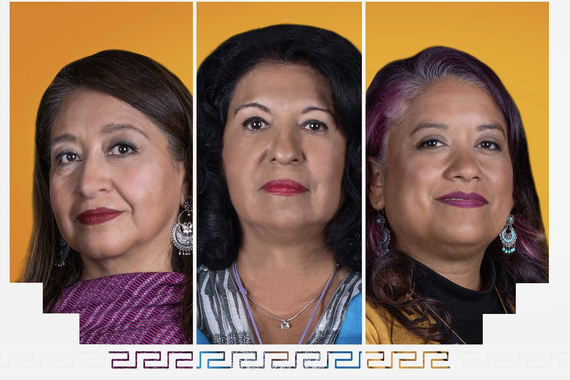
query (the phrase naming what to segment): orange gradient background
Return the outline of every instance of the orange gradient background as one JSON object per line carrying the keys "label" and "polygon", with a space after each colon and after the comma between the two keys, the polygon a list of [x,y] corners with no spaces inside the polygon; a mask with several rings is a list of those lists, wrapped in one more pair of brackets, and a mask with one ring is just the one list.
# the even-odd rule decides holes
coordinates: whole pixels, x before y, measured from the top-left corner
{"label": "orange gradient background", "polygon": [[214,49],[231,36],[250,30],[277,24],[298,24],[314,26],[330,30],[346,38],[362,52],[362,4],[358,2],[344,3],[339,2],[329,3],[300,3],[296,2],[280,3],[275,2],[235,3],[199,3],[197,5],[197,62],[198,68],[201,63]]}
{"label": "orange gradient background", "polygon": [[192,3],[10,3],[10,281],[18,281],[22,274],[26,252],[32,228],[32,188],[34,148],[35,119],[41,96],[60,69],[70,62],[106,49],[123,49],[145,55],[162,64],[181,79],[190,91],[193,84]]}
{"label": "orange gradient background", "polygon": [[549,221],[549,155],[549,3],[366,3],[366,87],[370,84],[377,71],[387,64],[395,60],[411,57],[427,47],[439,45],[455,48],[471,54],[492,68],[500,78],[515,101],[521,114],[529,146],[531,166],[540,201],[542,216],[547,234]]}

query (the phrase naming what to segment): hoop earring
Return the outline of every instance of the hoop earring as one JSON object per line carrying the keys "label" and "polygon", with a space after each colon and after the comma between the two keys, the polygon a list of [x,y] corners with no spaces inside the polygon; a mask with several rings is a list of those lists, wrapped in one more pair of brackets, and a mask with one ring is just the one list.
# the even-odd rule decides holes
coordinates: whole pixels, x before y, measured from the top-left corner
{"label": "hoop earring", "polygon": [[70,247],[69,246],[60,235],[59,238],[59,249],[56,260],[55,265],[55,266],[60,268],[64,266],[65,266],[66,259],[70,251]]}
{"label": "hoop earring", "polygon": [[508,219],[504,228],[499,235],[499,237],[502,243],[502,251],[508,255],[515,252],[515,244],[517,239],[517,235],[513,225],[514,223],[514,216],[511,214]]}
{"label": "hoop earring", "polygon": [[[184,201],[184,209],[179,215],[178,220],[173,226],[171,230],[171,241],[175,248],[179,249],[179,255],[188,255],[192,254],[193,248],[193,235],[192,212],[192,202],[190,197]],[[184,213],[188,213],[188,217],[189,221],[185,222],[181,222],[181,218]]]}
{"label": "hoop earring", "polygon": [[381,211],[377,209],[377,213],[378,211],[376,222],[380,231],[382,234],[381,250],[380,255],[383,255],[389,252],[389,246],[391,235],[390,237],[390,232],[387,226],[384,210]]}

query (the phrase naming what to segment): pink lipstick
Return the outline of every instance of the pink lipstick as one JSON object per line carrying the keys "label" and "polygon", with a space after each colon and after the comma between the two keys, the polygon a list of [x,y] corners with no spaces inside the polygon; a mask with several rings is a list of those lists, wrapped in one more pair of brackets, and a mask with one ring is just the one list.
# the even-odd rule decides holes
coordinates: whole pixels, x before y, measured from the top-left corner
{"label": "pink lipstick", "polygon": [[481,194],[475,193],[466,193],[458,191],[459,192],[452,192],[444,195],[436,199],[449,205],[462,208],[472,208],[481,207],[489,203]]}
{"label": "pink lipstick", "polygon": [[262,188],[266,192],[274,195],[283,196],[291,196],[301,194],[309,190],[294,180],[284,179],[280,179],[267,182]]}
{"label": "pink lipstick", "polygon": [[110,209],[102,207],[99,208],[88,210],[81,213],[78,217],[79,223],[86,225],[92,225],[101,224],[109,221],[119,216],[123,212],[119,211]]}

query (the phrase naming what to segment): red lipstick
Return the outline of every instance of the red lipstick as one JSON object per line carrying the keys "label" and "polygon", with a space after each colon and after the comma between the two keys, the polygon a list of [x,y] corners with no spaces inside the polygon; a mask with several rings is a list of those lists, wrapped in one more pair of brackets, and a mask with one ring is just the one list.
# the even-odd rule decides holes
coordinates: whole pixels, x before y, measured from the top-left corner
{"label": "red lipstick", "polygon": [[309,190],[304,187],[304,186],[293,180],[285,179],[280,179],[267,182],[262,188],[265,192],[275,195],[284,196],[291,196],[301,194]]}
{"label": "red lipstick", "polygon": [[102,207],[85,211],[78,216],[78,219],[81,224],[88,225],[92,225],[101,224],[109,221],[119,216],[123,212],[119,211],[110,209]]}
{"label": "red lipstick", "polygon": [[475,193],[466,193],[458,191],[459,192],[452,192],[444,195],[436,199],[442,202],[452,206],[463,208],[472,208],[481,207],[489,203],[481,194]]}

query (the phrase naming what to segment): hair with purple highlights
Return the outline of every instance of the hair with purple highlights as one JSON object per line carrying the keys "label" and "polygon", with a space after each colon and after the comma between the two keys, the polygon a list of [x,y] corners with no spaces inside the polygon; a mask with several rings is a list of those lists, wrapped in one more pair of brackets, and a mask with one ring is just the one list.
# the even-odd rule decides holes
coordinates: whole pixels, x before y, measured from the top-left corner
{"label": "hair with purple highlights", "polygon": [[[516,252],[510,255],[504,254],[501,249],[502,245],[498,237],[488,246],[487,253],[494,261],[497,273],[496,286],[502,297],[514,308],[516,283],[536,283],[548,281],[548,251],[538,199],[530,164],[527,142],[519,112],[513,100],[495,73],[486,65],[469,54],[448,47],[431,47],[410,58],[392,62],[378,72],[367,90],[366,131],[366,156],[373,157],[385,168],[389,130],[404,117],[407,106],[424,90],[442,79],[451,78],[464,82],[474,84],[487,91],[503,116],[507,125],[509,150],[513,169],[514,197],[515,204],[511,213],[516,217],[514,226],[518,236]],[[428,328],[422,327],[418,320],[410,321],[403,313],[403,309],[411,307],[421,311],[426,321],[428,306],[443,310],[445,323],[452,324],[449,315],[439,300],[407,297],[413,292],[412,277],[414,267],[413,260],[395,247],[380,256],[382,236],[375,222],[377,211],[367,201],[367,267],[368,301],[383,307],[399,322],[410,331],[428,340],[447,342],[451,332],[444,333],[439,321]]]}

